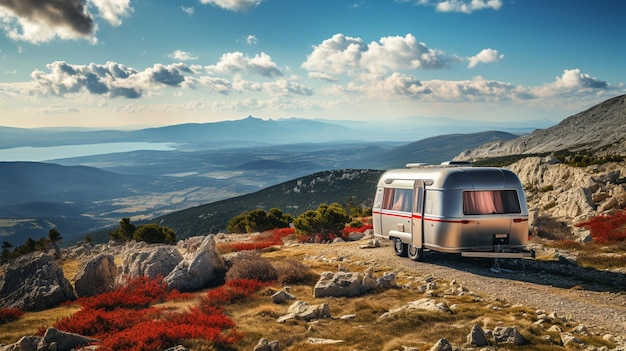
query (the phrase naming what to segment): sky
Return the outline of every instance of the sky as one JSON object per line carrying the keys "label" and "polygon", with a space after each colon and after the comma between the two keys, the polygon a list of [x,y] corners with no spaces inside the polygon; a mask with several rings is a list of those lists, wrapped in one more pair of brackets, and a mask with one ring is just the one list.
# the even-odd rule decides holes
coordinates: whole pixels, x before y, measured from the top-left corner
{"label": "sky", "polygon": [[241,119],[251,115],[264,119],[299,118],[338,120],[390,120],[411,117],[452,118],[467,121],[534,123],[545,120],[554,123],[612,97],[626,93],[626,23],[626,0],[179,0],[0,0],[0,126],[21,127],[63,127],[130,128]]}

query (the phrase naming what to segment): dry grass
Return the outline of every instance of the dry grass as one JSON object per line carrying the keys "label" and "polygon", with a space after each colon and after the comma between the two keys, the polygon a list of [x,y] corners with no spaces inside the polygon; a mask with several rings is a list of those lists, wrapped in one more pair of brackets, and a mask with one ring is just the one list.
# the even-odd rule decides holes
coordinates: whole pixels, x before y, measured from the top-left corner
{"label": "dry grass", "polygon": [[22,317],[15,321],[1,325],[0,326],[0,344],[8,344],[16,342],[23,336],[30,335],[37,335],[38,331],[43,327],[48,327],[55,323],[57,320],[71,315],[79,310],[81,306],[73,305],[65,305],[40,312],[26,312]]}
{"label": "dry grass", "polygon": [[[285,287],[278,284],[262,289],[257,299],[251,299],[225,307],[228,315],[235,321],[238,331],[246,335],[239,343],[228,350],[252,350],[261,338],[279,341],[282,350],[318,351],[331,349],[338,351],[369,350],[384,351],[401,350],[405,347],[416,347],[421,350],[428,349],[444,336],[456,347],[463,345],[473,325],[478,324],[485,329],[492,329],[498,326],[517,326],[529,345],[505,345],[508,350],[566,350],[560,343],[559,334],[549,334],[545,329],[555,324],[564,330],[570,330],[575,326],[558,320],[548,321],[542,326],[536,325],[537,315],[535,311],[519,306],[511,306],[506,302],[468,294],[459,296],[443,294],[450,286],[448,282],[438,280],[435,301],[458,306],[453,313],[408,310],[384,319],[379,318],[382,314],[413,301],[427,297],[416,288],[424,282],[424,278],[413,272],[396,272],[398,285],[410,283],[411,287],[381,290],[356,298],[313,298],[314,280],[285,281],[288,291],[299,300],[312,304],[327,303],[330,307],[333,318],[312,321],[292,320],[278,324],[277,319],[286,314],[290,302],[280,305],[272,303],[271,294]],[[326,271],[337,271],[339,266],[354,272],[362,272],[371,267],[376,278],[392,270],[387,267],[380,266],[370,267],[369,263],[334,257],[313,256],[312,246],[300,245],[263,253],[262,257],[277,266],[291,261],[298,262],[297,269],[305,273],[304,266],[317,274]],[[23,335],[35,335],[42,326],[51,326],[57,320],[77,312],[79,305],[60,307],[40,312],[29,312],[18,320],[0,326],[0,344],[14,343]],[[173,311],[183,310],[195,305],[206,292],[198,292],[193,299],[165,303],[158,307]],[[184,344],[191,349],[201,351],[218,351],[214,346],[200,340],[190,340]],[[589,345],[614,347],[600,337],[590,336],[583,340]],[[63,269],[68,269],[67,277],[76,275],[78,262],[63,261]],[[336,344],[328,345],[311,343],[310,338],[337,340]],[[356,315],[350,319],[338,318],[346,315]]]}

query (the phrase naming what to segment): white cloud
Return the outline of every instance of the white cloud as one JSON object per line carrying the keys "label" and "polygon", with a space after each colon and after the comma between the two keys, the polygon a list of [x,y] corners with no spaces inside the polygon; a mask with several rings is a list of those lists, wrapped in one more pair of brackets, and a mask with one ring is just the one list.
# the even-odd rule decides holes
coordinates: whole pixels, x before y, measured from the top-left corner
{"label": "white cloud", "polygon": [[444,0],[446,1],[437,2],[435,6],[437,11],[442,12],[458,12],[463,13],[470,14],[475,11],[483,10],[487,9],[498,10],[502,7],[502,0]]}
{"label": "white cloud", "polygon": [[203,4],[211,4],[227,10],[238,12],[248,12],[252,8],[256,7],[261,4],[265,0],[199,0]]}
{"label": "white cloud", "polygon": [[39,92],[44,95],[61,96],[68,94],[88,93],[113,98],[117,97],[136,98],[141,97],[144,91],[157,89],[164,86],[181,87],[186,82],[185,74],[190,72],[189,68],[184,64],[163,65],[157,64],[143,71],[138,71],[120,64],[109,62],[103,65],[93,63],[88,65],[76,65],[68,64],[62,61],[57,61],[47,65],[50,72],[46,73],[38,70],[34,71],[31,75]]}
{"label": "white cloud", "polygon": [[219,74],[250,73],[257,74],[266,77],[272,77],[283,76],[282,72],[278,67],[276,63],[274,63],[269,55],[262,53],[251,58],[246,56],[240,52],[233,52],[224,54],[216,65],[208,66],[206,68],[207,72]]}
{"label": "white cloud", "polygon": [[468,58],[469,61],[468,68],[472,68],[476,67],[480,63],[491,63],[498,62],[504,58],[504,55],[501,54],[496,50],[488,48],[489,49],[484,49],[476,55]]}
{"label": "white cloud", "polygon": [[121,17],[128,17],[133,12],[133,8],[130,5],[130,0],[89,0],[98,10],[101,16],[110,24],[114,26],[118,26],[122,24]]}
{"label": "white cloud", "polygon": [[335,34],[332,38],[324,40],[319,46],[314,46],[312,53],[308,56],[306,61],[301,65],[305,70],[316,72],[323,72],[327,75],[333,75],[347,73],[359,67],[362,54],[367,50],[367,45],[359,38],[348,37],[341,34]]}
{"label": "white cloud", "polygon": [[195,8],[193,7],[186,7],[181,5],[181,7],[182,11],[191,16],[192,15],[194,14],[195,10]]}
{"label": "white cloud", "polygon": [[620,93],[619,88],[610,86],[608,83],[592,76],[581,72],[580,69],[566,69],[561,76],[556,77],[554,82],[538,87],[534,87],[530,89],[534,95],[542,97],[549,97],[571,95],[576,95],[585,92],[601,90],[612,91],[616,93]]}
{"label": "white cloud", "polygon": [[168,57],[172,59],[182,61],[196,60],[200,57],[196,56],[195,56],[188,52],[179,50],[175,50],[175,51],[169,54]]}
{"label": "white cloud", "polygon": [[258,42],[258,40],[256,36],[254,35],[248,35],[246,38],[246,40],[247,44],[252,45],[256,45]]}
{"label": "white cloud", "polygon": [[413,35],[385,37],[381,38],[379,42],[373,42],[367,45],[359,38],[347,37],[342,34],[336,34],[331,38],[323,41],[319,46],[315,46],[301,67],[311,72],[319,72],[317,76],[328,79],[334,75],[340,75],[345,74],[351,76],[364,72],[379,74],[384,74],[390,71],[401,70],[436,69],[447,67],[449,62],[458,61],[457,57],[447,55],[441,51],[428,48],[424,43],[418,42]]}

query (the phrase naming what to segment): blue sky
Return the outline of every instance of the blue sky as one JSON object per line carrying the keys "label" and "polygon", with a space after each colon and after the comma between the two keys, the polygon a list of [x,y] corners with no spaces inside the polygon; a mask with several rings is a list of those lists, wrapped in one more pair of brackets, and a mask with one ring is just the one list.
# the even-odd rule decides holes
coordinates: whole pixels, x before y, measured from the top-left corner
{"label": "blue sky", "polygon": [[622,43],[625,33],[626,0],[359,0],[180,0],[60,0],[42,5],[40,0],[0,0],[0,126],[26,127],[73,126],[122,128],[239,119],[251,115],[269,120],[288,117],[359,120],[389,120],[411,116],[455,118],[468,121],[491,121],[495,123],[547,120],[554,123],[609,98],[626,93],[626,46]]}

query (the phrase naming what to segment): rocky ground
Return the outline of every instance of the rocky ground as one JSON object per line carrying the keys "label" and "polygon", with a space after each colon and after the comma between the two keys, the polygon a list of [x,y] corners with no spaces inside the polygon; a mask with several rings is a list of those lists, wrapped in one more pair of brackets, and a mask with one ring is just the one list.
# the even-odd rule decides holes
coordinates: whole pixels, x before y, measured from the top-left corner
{"label": "rocky ground", "polygon": [[427,252],[425,262],[415,262],[406,258],[395,256],[389,242],[383,240],[380,247],[360,250],[358,243],[350,243],[310,245],[307,249],[310,259],[321,260],[337,260],[337,262],[365,261],[393,269],[397,272],[411,272],[424,276],[430,276],[449,281],[454,280],[466,288],[483,295],[555,314],[583,324],[599,333],[608,333],[619,337],[626,343],[626,275],[581,268],[565,260],[549,262],[543,261],[526,261],[523,268],[518,261],[502,262],[500,271],[492,270],[495,261],[491,259],[474,259],[462,258],[456,255]]}

